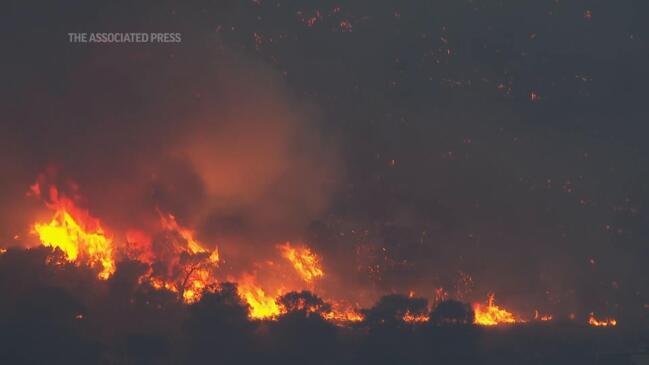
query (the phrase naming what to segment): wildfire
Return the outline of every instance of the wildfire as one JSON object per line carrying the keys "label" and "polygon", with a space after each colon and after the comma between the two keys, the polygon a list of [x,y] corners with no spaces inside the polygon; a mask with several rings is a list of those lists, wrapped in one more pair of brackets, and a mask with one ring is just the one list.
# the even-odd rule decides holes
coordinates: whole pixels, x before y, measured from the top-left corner
{"label": "wildfire", "polygon": [[331,300],[331,308],[329,311],[322,313],[322,317],[327,320],[339,324],[346,324],[355,322],[359,322],[363,321],[365,317],[357,310],[357,306],[355,306],[343,301],[339,301]]}
{"label": "wildfire", "polygon": [[239,294],[248,304],[250,308],[249,316],[253,319],[271,319],[276,318],[283,312],[276,301],[275,297],[268,295],[262,288],[255,284],[253,276],[245,276],[238,282],[238,288]]}
{"label": "wildfire", "polygon": [[540,310],[535,310],[534,313],[534,317],[533,319],[537,321],[551,321],[553,318],[554,317],[550,314],[542,314],[538,311]]}
{"label": "wildfire", "polygon": [[474,323],[478,325],[493,326],[503,324],[511,324],[523,322],[524,321],[518,319],[510,312],[505,309],[500,307],[495,304],[495,295],[492,293],[488,295],[487,304],[475,303],[473,305],[473,309],[475,313],[475,318]]}
{"label": "wildfire", "polygon": [[[88,212],[77,207],[72,200],[60,195],[57,188],[52,186],[49,190],[49,200],[45,205],[55,213],[49,222],[38,222],[32,225],[32,232],[39,236],[40,241],[44,246],[58,248],[64,252],[68,261],[86,264],[91,267],[100,269],[99,278],[106,279],[115,271],[115,262],[113,256],[113,239],[103,228],[99,220],[91,216]],[[41,186],[37,184],[31,187],[31,191],[40,196]]]}
{"label": "wildfire", "polygon": [[600,320],[595,317],[593,312],[592,311],[589,315],[588,324],[592,326],[599,327],[613,327],[617,325],[617,323],[616,319],[612,318],[608,318]]}
{"label": "wildfire", "polygon": [[364,316],[356,311],[349,309],[351,310],[337,311],[333,311],[327,312],[323,314],[323,318],[330,321],[338,323],[342,323],[359,322],[364,320]]}
{"label": "wildfire", "polygon": [[[210,249],[199,241],[194,230],[180,224],[173,214],[158,211],[159,225],[151,231],[132,229],[125,232],[125,245],[114,246],[114,236],[106,230],[99,220],[77,205],[76,185],[72,189],[74,200],[61,193],[56,186],[46,184],[41,176],[38,182],[30,187],[29,195],[41,198],[53,213],[49,220],[35,222],[31,226],[32,233],[38,237],[44,246],[60,249],[64,254],[65,260],[80,265],[86,265],[97,270],[99,279],[108,279],[116,270],[115,257],[126,257],[148,265],[148,270],[140,279],[140,283],[147,283],[158,290],[167,290],[177,294],[179,299],[187,303],[199,301],[205,291],[217,289],[216,269],[221,261],[218,248]],[[286,259],[285,264],[272,266],[281,271],[281,281],[263,280],[274,284],[269,287],[260,284],[255,275],[245,274],[237,279],[239,295],[250,307],[249,318],[263,320],[275,320],[288,311],[281,302],[280,297],[287,292],[303,290],[304,283],[309,284],[325,276],[320,257],[306,245],[287,242],[276,246],[281,256]],[[472,307],[475,315],[474,324],[484,326],[523,323],[527,322],[495,304],[495,294],[489,293],[486,303],[474,303]],[[336,300],[326,300],[331,304],[313,311],[325,319],[340,324],[363,321],[365,317],[355,307]],[[401,319],[405,322],[413,324],[429,322],[429,316],[425,313],[406,312]],[[588,320],[589,325],[599,327],[614,327],[618,322],[613,318],[597,319],[591,311]],[[434,292],[434,302],[438,303],[448,298],[449,294],[441,287]],[[553,316],[535,311],[532,321],[551,321]],[[416,295],[412,289],[407,296],[412,299]],[[6,253],[6,248],[0,248],[0,254]],[[293,278],[287,277],[287,269]]]}
{"label": "wildfire", "polygon": [[404,322],[411,323],[423,323],[428,322],[430,318],[427,314],[420,314],[412,313],[409,311],[404,314],[403,318],[402,318]]}
{"label": "wildfire", "polygon": [[193,230],[180,226],[173,214],[163,214],[159,211],[161,224],[164,229],[177,232],[180,236],[186,240],[190,252],[194,254],[206,253],[210,253],[209,257],[209,261],[214,264],[218,264],[220,258],[218,250],[216,249],[211,252],[207,249],[203,247],[201,243],[194,238],[195,234]]}
{"label": "wildfire", "polygon": [[[180,236],[179,242],[171,240],[172,248],[174,253],[173,257],[166,258],[167,264],[167,273],[156,273],[166,278],[157,277],[149,271],[147,275],[152,285],[156,288],[164,288],[175,293],[180,293],[184,302],[193,303],[199,300],[206,289],[216,286],[217,282],[213,272],[219,264],[220,258],[218,249],[211,250],[204,247],[195,237],[194,231],[179,224],[173,214],[165,214],[158,212],[160,216],[160,223],[162,230]],[[152,259],[161,259],[152,252],[150,237],[143,232],[136,230],[132,230],[127,233],[127,241],[133,254],[142,261],[152,263]]]}
{"label": "wildfire", "polygon": [[316,279],[324,276],[324,272],[321,267],[319,257],[306,246],[300,245],[292,247],[289,241],[284,244],[278,246],[279,249],[284,257],[291,262],[296,271],[297,271],[305,282],[310,283]]}

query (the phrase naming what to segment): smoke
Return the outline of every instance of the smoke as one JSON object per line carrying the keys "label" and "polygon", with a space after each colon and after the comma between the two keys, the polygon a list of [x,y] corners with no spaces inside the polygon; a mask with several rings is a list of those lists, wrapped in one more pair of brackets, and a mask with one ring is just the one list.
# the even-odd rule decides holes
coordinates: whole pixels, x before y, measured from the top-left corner
{"label": "smoke", "polygon": [[[238,273],[268,258],[278,242],[302,238],[322,257],[326,279],[318,283],[317,293],[329,299],[331,293],[369,306],[383,294],[413,292],[431,299],[441,287],[460,300],[476,300],[491,292],[520,312],[531,313],[539,303],[554,312],[621,311],[617,304],[631,303],[642,315],[647,301],[644,269],[646,226],[645,156],[639,117],[631,118],[621,133],[613,119],[644,113],[635,104],[645,88],[644,50],[632,45],[626,26],[582,21],[578,3],[546,25],[547,9],[527,8],[525,17],[539,23],[533,40],[517,20],[524,6],[501,6],[475,11],[458,4],[432,3],[424,9],[388,4],[329,6],[223,1],[197,7],[166,2],[95,9],[94,5],[73,4],[79,10],[71,15],[61,5],[45,7],[20,6],[25,22],[8,23],[19,36],[9,42],[7,82],[1,98],[0,165],[0,244],[36,245],[28,230],[42,204],[24,196],[29,185],[50,164],[58,165],[61,186],[78,192],[84,206],[120,239],[127,229],[157,226],[158,211],[174,213],[181,225],[195,228],[200,241],[223,251],[223,272]],[[94,47],[66,43],[69,31],[157,31],[182,32],[182,45]],[[319,111],[292,90],[312,95],[327,110],[327,125]],[[624,51],[614,61],[595,44],[619,44]],[[346,138],[341,149],[326,129],[333,124]],[[620,14],[629,6],[618,6],[602,13],[618,14],[620,24],[636,24]],[[353,32],[338,32],[341,21],[354,23]],[[538,91],[542,101],[530,103],[529,91]],[[296,14],[318,20],[309,27]],[[574,32],[556,32],[556,21]],[[496,22],[500,28],[486,34],[484,28]],[[581,47],[573,59],[568,56],[576,43]]]}
{"label": "smoke", "polygon": [[[86,205],[110,227],[117,232],[136,227],[145,227],[157,219],[157,210],[174,213],[182,224],[199,228],[198,234],[207,242],[222,244],[236,256],[242,244],[268,245],[302,236],[306,226],[327,208],[330,194],[335,190],[341,169],[334,141],[319,130],[317,110],[289,93],[277,72],[224,48],[205,53],[189,46],[171,50],[100,49],[87,53],[79,68],[70,72],[70,80],[59,95],[37,96],[43,89],[53,87],[42,80],[26,92],[31,108],[15,110],[15,128],[8,133],[13,144],[5,144],[1,168],[17,178],[3,180],[1,217],[8,217],[24,203],[15,204],[40,172],[54,164],[65,179],[77,183]],[[28,227],[30,217],[26,212],[21,227]],[[13,219],[2,223],[17,224]],[[18,146],[16,153],[8,153]]]}

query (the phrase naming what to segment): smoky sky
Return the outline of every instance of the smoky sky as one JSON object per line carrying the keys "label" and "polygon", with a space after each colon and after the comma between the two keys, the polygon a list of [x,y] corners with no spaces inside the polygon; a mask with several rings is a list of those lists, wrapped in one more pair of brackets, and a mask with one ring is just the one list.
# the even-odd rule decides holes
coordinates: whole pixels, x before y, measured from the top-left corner
{"label": "smoky sky", "polygon": [[[357,301],[372,300],[380,294],[413,290],[426,297],[438,286],[457,289],[456,296],[482,297],[488,290],[526,311],[534,303],[571,312],[587,302],[613,312],[620,306],[639,308],[647,299],[647,219],[649,151],[647,145],[647,5],[644,1],[440,1],[418,2],[380,1],[257,1],[111,3],[99,6],[85,2],[10,5],[3,59],[0,205],[0,237],[8,242],[29,215],[23,192],[47,164],[55,163],[81,186],[91,208],[113,226],[127,229],[130,222],[144,222],[140,208],[162,205],[198,227],[202,236],[236,243],[229,252],[244,263],[249,253],[238,251],[241,242],[304,239],[322,255],[325,267],[334,280],[320,289],[326,292],[353,292]],[[67,32],[127,32],[132,31],[182,32],[181,45],[81,45],[68,43]],[[473,280],[457,284],[466,273]]]}

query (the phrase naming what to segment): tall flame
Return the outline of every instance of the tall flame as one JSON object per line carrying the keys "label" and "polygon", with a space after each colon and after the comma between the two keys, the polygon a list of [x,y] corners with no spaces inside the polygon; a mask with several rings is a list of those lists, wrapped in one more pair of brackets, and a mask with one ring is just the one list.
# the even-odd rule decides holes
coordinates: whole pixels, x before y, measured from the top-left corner
{"label": "tall flame", "polygon": [[173,214],[164,214],[160,213],[160,221],[163,228],[170,231],[175,231],[186,240],[190,252],[194,254],[206,253],[210,253],[209,257],[209,261],[214,264],[218,264],[220,258],[218,248],[211,251],[203,246],[199,241],[194,238],[195,232],[191,229],[180,226]]}
{"label": "tall flame", "polygon": [[[151,272],[148,279],[155,288],[164,288],[180,295],[185,303],[194,303],[200,299],[204,291],[211,287],[216,287],[217,282],[214,272],[220,261],[219,252],[217,248],[210,250],[195,238],[195,232],[191,229],[180,225],[173,214],[164,214],[159,211],[161,228],[165,231],[175,233],[181,238],[180,242],[174,242],[173,250],[176,256],[167,259],[167,275],[172,277],[151,277]],[[136,230],[130,230],[127,234],[127,241],[129,245],[130,252],[134,257],[150,264],[156,259],[155,255],[152,250],[150,237],[144,232]],[[179,258],[186,254],[188,259],[184,261]]]}
{"label": "tall flame", "polygon": [[[150,233],[135,228],[125,232],[125,245],[118,247],[113,245],[113,235],[106,231],[100,221],[75,203],[79,199],[71,199],[59,192],[56,186],[44,184],[45,177],[41,177],[37,183],[31,186],[28,195],[39,197],[53,213],[49,220],[35,222],[31,227],[32,233],[38,236],[42,245],[59,249],[63,252],[67,261],[80,265],[86,265],[97,270],[99,279],[108,279],[116,270],[115,257],[125,257],[149,265],[148,271],[140,278],[140,282],[147,282],[156,289],[167,290],[177,294],[179,299],[187,303],[197,302],[206,290],[215,290],[218,286],[216,271],[220,262],[220,256],[217,248],[211,249],[201,243],[192,229],[181,225],[173,214],[159,211],[159,226]],[[265,284],[274,283],[269,286],[259,284],[256,275],[245,274],[237,279],[239,295],[250,307],[249,317],[253,319],[277,319],[288,311],[279,301],[280,296],[290,291],[304,290],[304,284],[311,284],[325,276],[320,256],[305,244],[287,242],[276,246],[281,256],[286,260],[283,265],[275,265],[272,261],[268,261],[275,270],[279,269],[281,280],[264,280]],[[495,294],[489,293],[486,303],[474,303],[472,307],[475,314],[474,324],[484,326],[523,323],[527,322],[509,311],[495,304]],[[325,319],[340,324],[362,321],[365,317],[357,310],[358,304],[352,306],[347,303],[329,299],[328,306],[315,311]],[[588,320],[589,325],[599,327],[613,327],[618,324],[615,318],[598,319],[591,311]],[[408,323],[422,323],[430,321],[427,314],[406,312],[401,319]],[[442,287],[434,291],[434,302],[440,302],[448,298],[448,294]],[[553,317],[535,310],[533,321],[550,321]],[[287,279],[286,273],[293,275],[296,280]],[[0,247],[0,254],[6,253],[6,249]],[[416,294],[411,290],[408,296],[412,298]]]}
{"label": "tall flame", "polygon": [[[266,293],[261,287],[256,284],[253,276],[249,275],[244,275],[238,282],[238,288],[239,294],[248,304],[250,308],[249,316],[253,319],[271,319],[276,318],[283,312],[276,300],[276,298]],[[277,296],[281,295],[280,291]]]}
{"label": "tall flame", "polygon": [[[78,208],[73,201],[65,197],[60,196],[56,187],[50,187],[49,192],[49,198],[50,202],[46,203],[49,209],[53,210],[54,214],[49,222],[37,222],[32,227],[33,233],[37,234],[42,244],[48,247],[58,248],[64,252],[68,261],[86,264],[91,267],[100,269],[99,278],[106,279],[115,271],[115,262],[113,256],[113,239],[103,228],[99,220],[91,216],[88,212]],[[37,184],[30,190],[40,193],[40,188]]]}
{"label": "tall flame", "polygon": [[292,246],[290,242],[286,242],[285,244],[277,246],[281,252],[283,257],[290,261],[294,268],[305,282],[310,283],[316,279],[324,276],[324,272],[321,266],[319,257],[310,249],[303,245]]}

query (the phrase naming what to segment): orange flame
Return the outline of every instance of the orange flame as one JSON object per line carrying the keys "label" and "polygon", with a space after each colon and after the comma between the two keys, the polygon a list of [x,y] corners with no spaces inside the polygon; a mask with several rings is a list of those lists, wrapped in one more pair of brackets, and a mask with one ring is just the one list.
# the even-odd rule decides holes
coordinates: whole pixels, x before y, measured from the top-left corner
{"label": "orange flame", "polygon": [[295,247],[291,246],[290,242],[286,242],[285,244],[277,246],[281,252],[283,257],[290,261],[295,269],[300,275],[305,282],[310,283],[316,279],[325,276],[321,266],[319,257],[307,247],[303,245],[299,245]]}
{"label": "orange flame", "polygon": [[518,319],[510,312],[503,308],[499,307],[495,304],[495,295],[491,292],[488,296],[487,304],[475,303],[473,305],[473,309],[475,313],[475,318],[474,323],[478,325],[493,326],[503,324],[511,324],[525,322]]}
{"label": "orange flame", "polygon": [[[56,187],[51,187],[48,208],[55,212],[50,222],[37,222],[32,227],[32,232],[38,235],[41,242],[44,246],[58,248],[64,252],[68,261],[78,263],[82,263],[100,270],[98,276],[102,279],[108,279],[115,271],[115,264],[113,256],[113,243],[112,238],[102,227],[99,220],[93,217],[86,211],[79,209],[72,200],[60,196]],[[40,187],[37,183],[31,187],[31,191],[40,194]]]}
{"label": "orange flame", "polygon": [[[154,233],[133,229],[126,232],[126,246],[113,246],[113,235],[106,231],[101,222],[87,211],[78,207],[75,194],[72,199],[62,195],[55,186],[48,186],[40,181],[30,187],[29,195],[40,197],[54,214],[49,220],[35,222],[31,227],[32,233],[38,236],[43,246],[61,249],[65,256],[65,260],[80,265],[86,265],[97,270],[99,279],[108,279],[115,271],[115,257],[125,256],[149,265],[149,271],[140,278],[140,282],[148,282],[153,288],[170,290],[186,303],[198,302],[205,291],[215,289],[218,283],[215,271],[221,261],[218,248],[209,249],[196,238],[195,230],[180,225],[173,214],[159,212],[159,227],[169,238],[169,249],[164,252],[157,249],[153,242]],[[247,274],[237,280],[239,294],[250,306],[250,319],[274,320],[288,310],[278,303],[278,297],[290,290],[300,290],[305,283],[310,284],[325,276],[320,257],[306,245],[287,242],[276,247],[287,262],[279,267],[282,271],[281,285],[261,286],[253,275]],[[486,326],[527,322],[495,304],[495,295],[490,293],[486,303],[474,303],[475,324]],[[355,307],[329,300],[332,306],[317,310],[324,319],[340,324],[363,321],[364,317]],[[597,319],[591,311],[588,320],[589,325],[599,327],[613,327],[618,324],[615,318]],[[413,324],[429,321],[429,315],[406,312],[401,319],[405,322]],[[450,296],[442,287],[434,291],[435,302],[439,302]],[[535,311],[533,321],[551,321],[553,316]],[[296,280],[286,280],[286,267]],[[153,269],[156,263],[163,263],[164,269]],[[416,295],[412,289],[407,296],[412,298]],[[0,255],[7,251],[0,247]]]}
{"label": "orange flame", "polygon": [[211,251],[203,247],[201,243],[194,238],[195,234],[193,230],[183,227],[178,224],[174,215],[170,214],[165,215],[160,212],[160,219],[162,227],[167,230],[176,232],[186,240],[190,252],[194,254],[205,253],[210,253],[209,260],[212,264],[217,264],[220,259],[218,249]]}
{"label": "orange flame", "polygon": [[540,314],[539,310],[538,309],[534,311],[534,317],[533,319],[537,321],[551,321],[553,318],[554,317],[550,314]]}
{"label": "orange flame", "polygon": [[[179,224],[173,214],[163,214],[159,212],[161,226],[163,230],[176,233],[184,240],[185,247],[175,244],[174,248],[176,255],[168,264],[172,266],[168,271],[174,273],[173,277],[164,279],[157,277],[150,277],[149,280],[154,287],[159,289],[163,288],[182,295],[182,299],[187,303],[194,303],[200,299],[204,291],[211,287],[216,287],[217,281],[214,275],[214,269],[218,266],[220,258],[218,249],[211,250],[203,246],[194,236],[194,231]],[[127,234],[127,242],[129,242],[131,253],[140,261],[151,263],[155,256],[151,249],[151,238],[143,232],[131,229]],[[206,259],[200,257],[196,260],[189,260],[189,262],[182,262],[179,258],[184,252],[192,256],[205,255]]]}
{"label": "orange flame", "polygon": [[411,323],[411,324],[418,323],[424,323],[429,321],[429,316],[426,314],[420,314],[412,313],[409,311],[407,311],[402,318],[404,322]]}
{"label": "orange flame", "polygon": [[344,324],[352,322],[359,322],[364,320],[364,316],[355,309],[351,307],[338,304],[334,302],[331,310],[322,314],[322,317],[327,320],[340,324]]}
{"label": "orange flame", "polygon": [[589,315],[588,324],[592,326],[599,327],[613,327],[617,325],[617,320],[613,318],[608,318],[600,320],[595,317],[593,312],[592,311]]}
{"label": "orange flame", "polygon": [[[253,319],[273,319],[278,317],[282,312],[282,310],[277,302],[275,297],[269,295],[260,287],[256,284],[253,276],[249,275],[246,275],[238,281],[238,288],[239,294],[248,304],[250,308],[249,317]],[[279,291],[277,296],[281,295],[281,291]]]}

